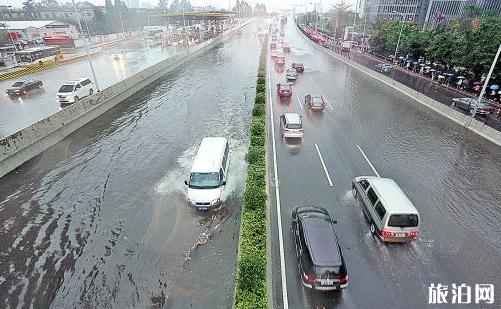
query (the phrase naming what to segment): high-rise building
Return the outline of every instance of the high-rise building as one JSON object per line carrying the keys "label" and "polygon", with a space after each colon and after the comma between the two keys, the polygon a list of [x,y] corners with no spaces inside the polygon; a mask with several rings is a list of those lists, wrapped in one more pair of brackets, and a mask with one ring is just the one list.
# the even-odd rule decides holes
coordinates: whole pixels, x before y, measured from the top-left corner
{"label": "high-rise building", "polygon": [[495,11],[499,16],[501,13],[501,0],[429,0],[427,11],[423,24],[423,29],[436,28],[439,24],[447,25],[452,21],[460,17],[468,6],[476,6],[483,9]]}
{"label": "high-rise building", "polygon": [[127,0],[127,2],[126,2],[128,7],[131,8],[140,8],[140,5],[139,0]]}
{"label": "high-rise building", "polygon": [[423,21],[427,5],[429,0],[362,0],[360,8],[360,14],[361,18],[371,21],[378,19],[402,20],[406,22],[419,22]]}

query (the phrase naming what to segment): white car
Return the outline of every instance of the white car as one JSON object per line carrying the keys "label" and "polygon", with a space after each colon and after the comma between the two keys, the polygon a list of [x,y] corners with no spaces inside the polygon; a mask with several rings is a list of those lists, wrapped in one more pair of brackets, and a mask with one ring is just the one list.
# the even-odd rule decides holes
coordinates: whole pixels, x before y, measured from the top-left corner
{"label": "white car", "polygon": [[57,96],[59,103],[64,104],[69,104],[77,102],[81,99],[88,96],[92,95],[95,91],[93,82],[88,78],[80,78],[80,79],[64,83],[58,91]]}

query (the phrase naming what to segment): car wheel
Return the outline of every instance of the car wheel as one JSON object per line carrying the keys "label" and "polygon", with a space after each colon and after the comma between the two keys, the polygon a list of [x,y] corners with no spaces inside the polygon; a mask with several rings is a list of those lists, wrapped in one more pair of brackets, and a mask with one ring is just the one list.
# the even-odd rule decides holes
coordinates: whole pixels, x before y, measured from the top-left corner
{"label": "car wheel", "polygon": [[93,90],[92,87],[89,91],[89,95],[93,95]]}
{"label": "car wheel", "polygon": [[456,106],[456,105],[455,101],[452,101],[451,106],[454,106],[452,107]]}
{"label": "car wheel", "polygon": [[475,109],[471,108],[469,110],[470,115],[473,115],[474,110]]}
{"label": "car wheel", "polygon": [[376,231],[375,226],[373,222],[371,222],[370,225],[370,230],[373,235],[376,235]]}
{"label": "car wheel", "polygon": [[75,102],[78,102],[79,101],[79,97],[77,96],[75,96],[74,99]]}
{"label": "car wheel", "polygon": [[25,95],[27,94],[27,91],[26,90],[22,90],[22,94]]}
{"label": "car wheel", "polygon": [[38,86],[38,88],[40,88],[44,85],[43,84],[41,81]]}
{"label": "car wheel", "polygon": [[357,196],[357,191],[355,187],[356,186],[352,186],[352,194],[355,199]]}

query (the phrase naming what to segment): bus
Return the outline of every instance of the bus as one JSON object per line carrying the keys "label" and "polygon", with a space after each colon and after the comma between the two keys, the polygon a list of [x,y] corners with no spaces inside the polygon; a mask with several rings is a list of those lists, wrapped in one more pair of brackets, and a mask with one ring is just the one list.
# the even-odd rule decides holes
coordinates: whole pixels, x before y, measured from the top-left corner
{"label": "bus", "polygon": [[61,50],[60,46],[51,46],[49,47],[38,47],[30,48],[20,51],[15,52],[16,60],[20,66],[25,67],[40,65],[47,63],[52,63],[61,60],[63,56]]}
{"label": "bus", "polygon": [[59,46],[63,48],[75,48],[75,43],[73,37],[69,35],[57,34],[59,35],[47,36],[43,37],[46,46]]}

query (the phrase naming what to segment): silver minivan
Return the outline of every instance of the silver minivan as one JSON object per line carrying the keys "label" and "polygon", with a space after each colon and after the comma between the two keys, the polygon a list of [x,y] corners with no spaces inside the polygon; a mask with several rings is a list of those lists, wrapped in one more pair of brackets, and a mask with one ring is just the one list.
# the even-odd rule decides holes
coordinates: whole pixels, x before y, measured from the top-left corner
{"label": "silver minivan", "polygon": [[285,113],[280,116],[280,128],[282,137],[287,138],[303,138],[304,134],[304,130],[302,120],[300,115],[296,113]]}
{"label": "silver minivan", "polygon": [[370,232],[377,236],[383,241],[388,242],[404,242],[414,240],[419,234],[419,228],[420,220],[418,211],[395,181],[391,179],[378,177],[366,176],[358,176],[352,182],[352,193],[361,206],[362,210],[370,225]]}

